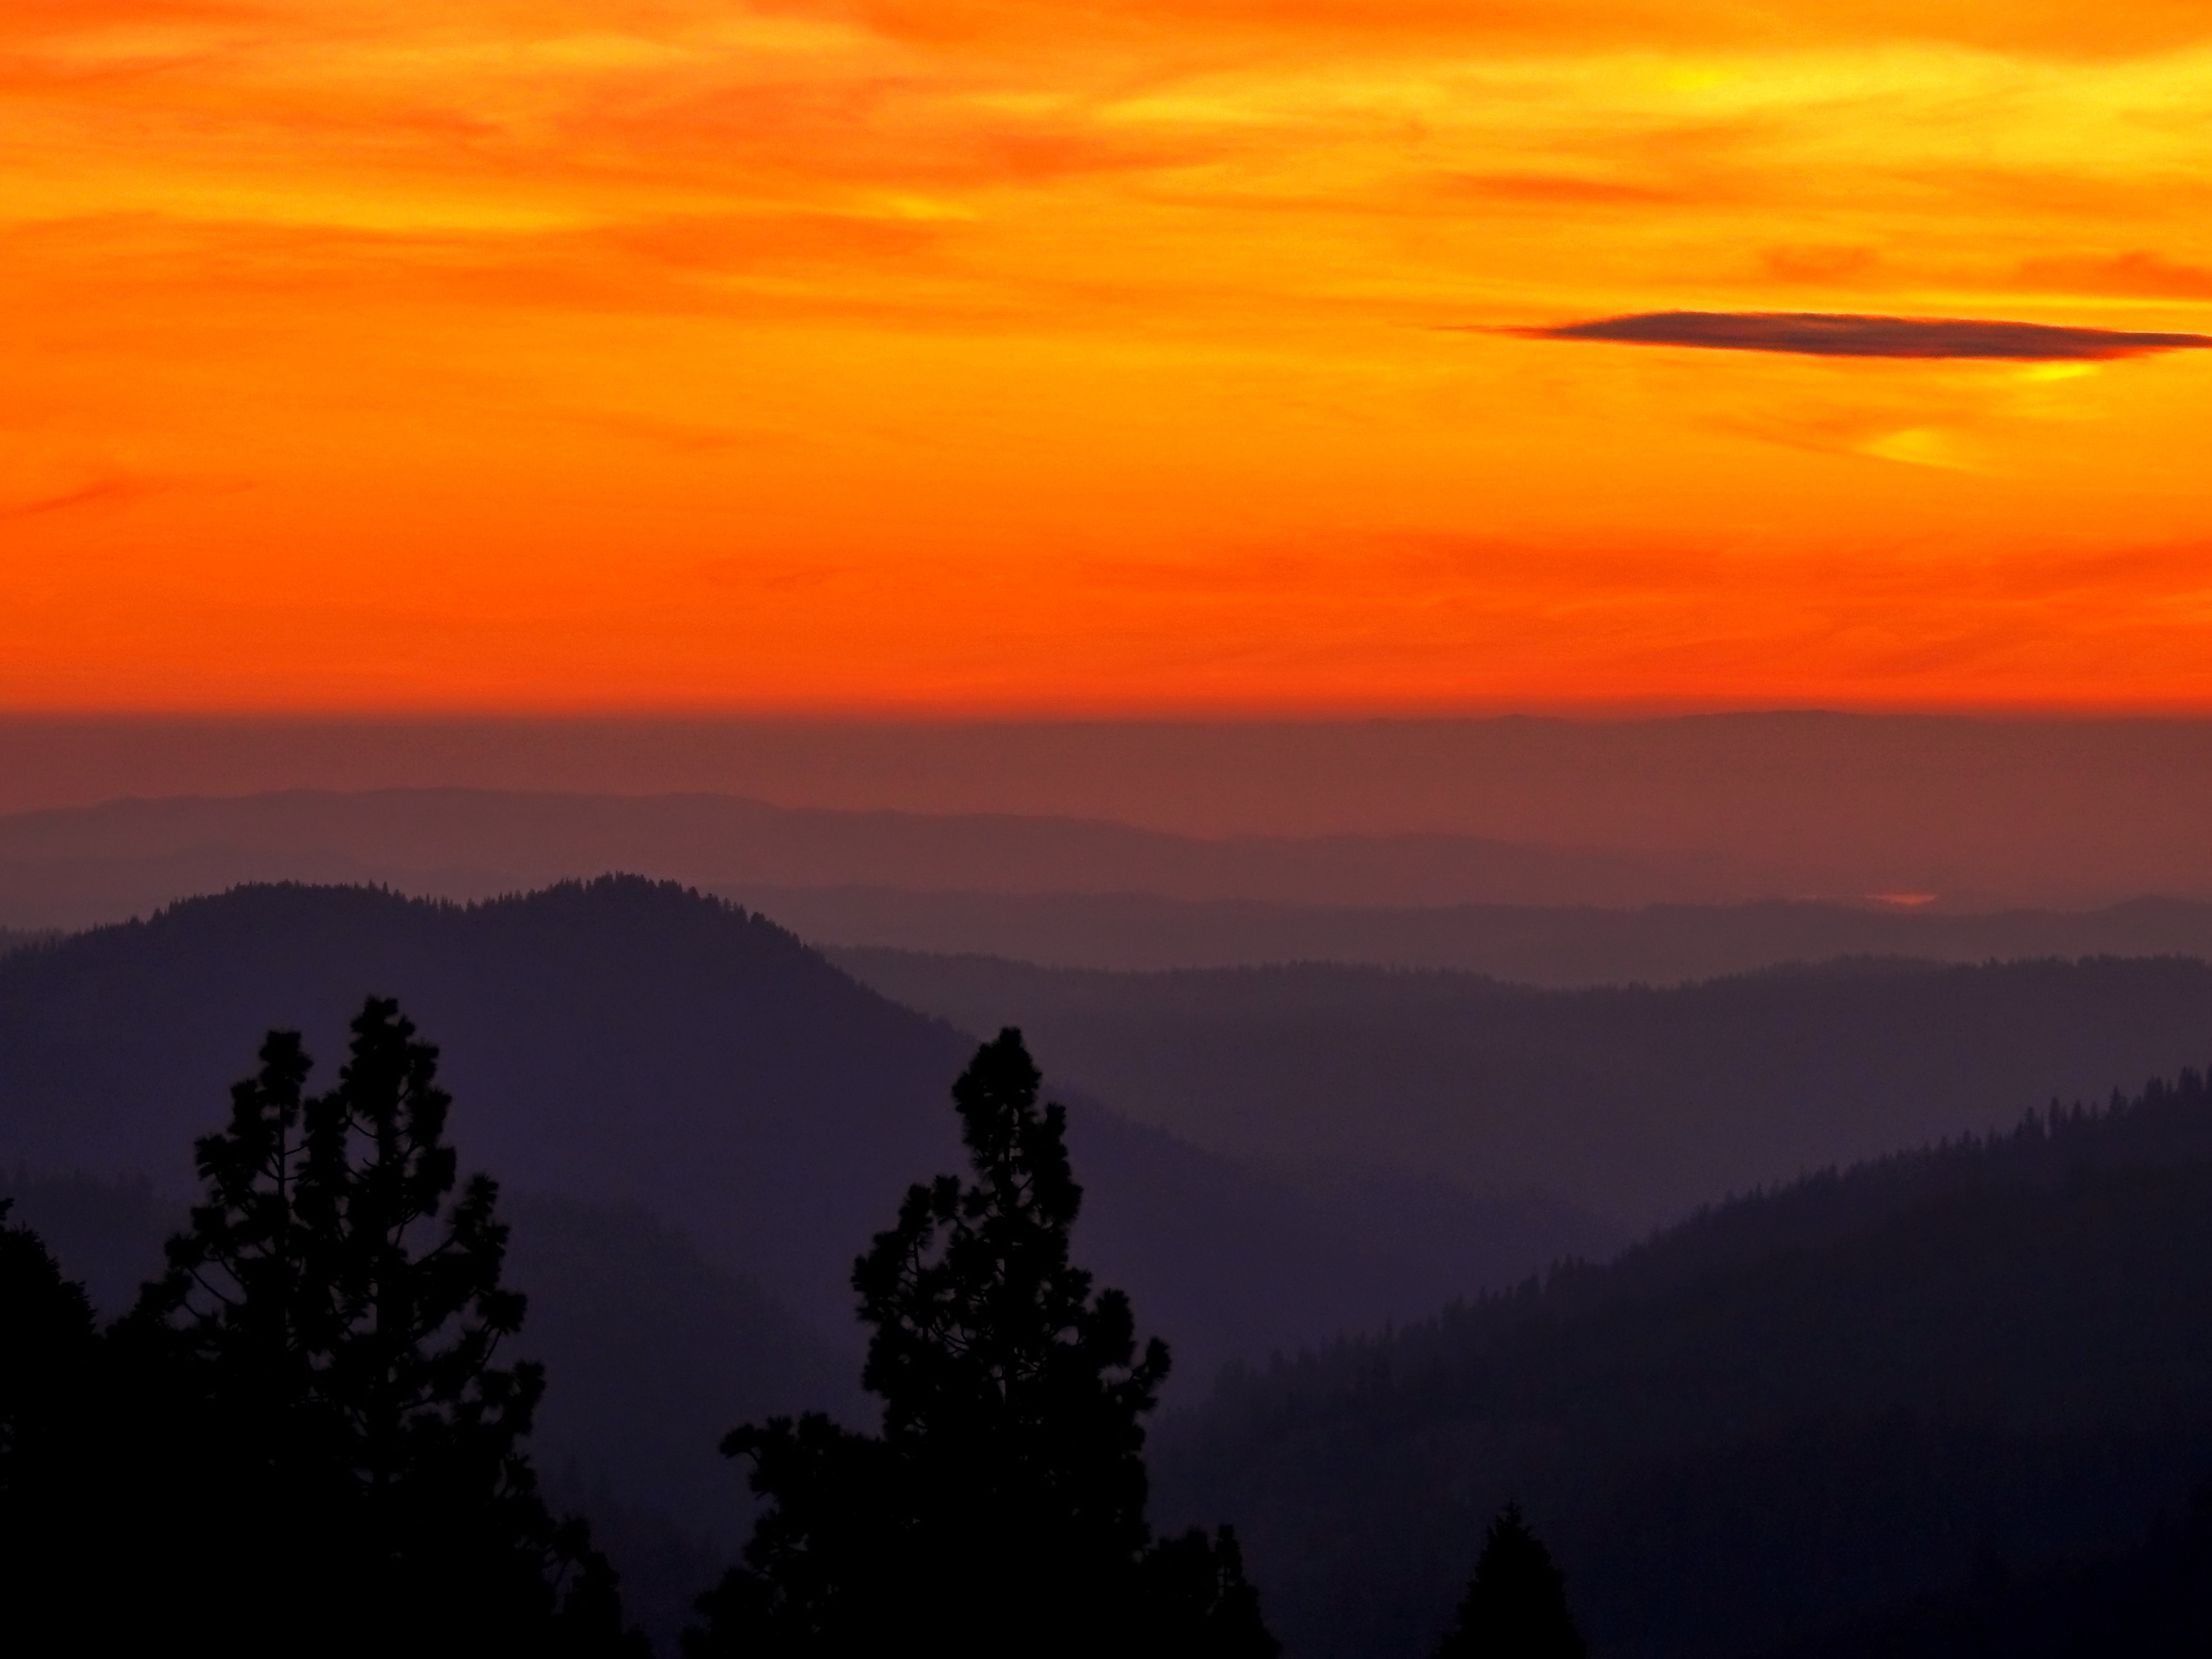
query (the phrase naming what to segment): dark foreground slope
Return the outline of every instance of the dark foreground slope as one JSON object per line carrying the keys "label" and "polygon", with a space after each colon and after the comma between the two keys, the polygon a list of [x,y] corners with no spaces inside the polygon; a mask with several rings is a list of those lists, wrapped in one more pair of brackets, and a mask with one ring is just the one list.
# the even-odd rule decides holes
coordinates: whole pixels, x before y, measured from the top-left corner
{"label": "dark foreground slope", "polygon": [[1717,1197],[1948,1135],[2010,1126],[2027,1108],[2058,1097],[2101,1097],[2116,1080],[2172,1071],[2212,1054],[2212,964],[2177,957],[2023,962],[1959,968],[1892,960],[1849,960],[1680,987],[1543,991],[1464,974],[1319,966],[1140,974],[1043,969],[1002,961],[848,951],[836,958],[889,996],[974,1028],[988,1017],[1021,1023],[1060,1078],[1194,1142],[1232,1156],[1384,1164],[1484,1188],[1538,1189],[1646,1226]]}
{"label": "dark foreground slope", "polygon": [[2034,1121],[2009,1136],[1887,1161],[1709,1212],[1603,1268],[1577,1268],[1395,1335],[1348,1345],[1226,1382],[1203,1411],[1174,1426],[1157,1462],[1167,1510],[1248,1516],[1249,1553],[1279,1628],[1301,1659],[1416,1659],[1437,1640],[1485,1523],[1508,1497],[1521,1500],[1558,1551],[1595,1650],[1620,1659],[1747,1654],[1825,1635],[1899,1602],[2055,1559],[2120,1550],[2183,1505],[2212,1466],[2212,1094],[2195,1073],[2112,1115]]}
{"label": "dark foreground slope", "polygon": [[1985,1559],[1970,1580],[1869,1618],[1849,1620],[1770,1659],[2201,1659],[2212,1650],[2212,1482],[2200,1487],[2184,1514],[2161,1516],[2146,1536],[2123,1549],[2016,1575],[1995,1559]]}
{"label": "dark foreground slope", "polygon": [[[264,1030],[295,1026],[327,1064],[364,994],[395,994],[443,1054],[461,1155],[515,1189],[640,1206],[683,1230],[714,1261],[752,1277],[836,1340],[850,1340],[849,1265],[911,1182],[957,1165],[948,1086],[973,1049],[969,1038],[863,988],[773,924],[674,887],[614,878],[465,908],[416,902],[370,889],[250,888],[0,959],[0,1169],[145,1175],[173,1198],[188,1187],[191,1139],[221,1121],[230,1082],[248,1071]],[[1403,1316],[1598,1242],[1571,1216],[1525,1205],[1502,1208],[1405,1182],[1307,1194],[1096,1107],[1078,1106],[1071,1140],[1091,1196],[1082,1246],[1103,1276],[1132,1290],[1142,1319],[1176,1344],[1187,1386],[1224,1358]]]}

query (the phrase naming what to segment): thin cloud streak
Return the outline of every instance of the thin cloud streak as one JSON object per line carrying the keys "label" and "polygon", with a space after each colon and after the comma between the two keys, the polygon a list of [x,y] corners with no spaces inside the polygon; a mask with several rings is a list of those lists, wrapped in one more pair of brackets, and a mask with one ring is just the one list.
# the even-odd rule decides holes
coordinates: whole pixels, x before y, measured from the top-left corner
{"label": "thin cloud streak", "polygon": [[2142,332],[1997,320],[1819,313],[1742,313],[1679,311],[1627,315],[1553,326],[1509,330],[1527,337],[1847,357],[2033,361],[2101,361],[2166,351],[2212,348],[2212,336],[2194,333]]}
{"label": "thin cloud streak", "polygon": [[159,492],[163,486],[152,481],[126,477],[112,477],[98,480],[67,491],[14,504],[0,504],[0,523],[27,520],[103,504],[131,502]]}

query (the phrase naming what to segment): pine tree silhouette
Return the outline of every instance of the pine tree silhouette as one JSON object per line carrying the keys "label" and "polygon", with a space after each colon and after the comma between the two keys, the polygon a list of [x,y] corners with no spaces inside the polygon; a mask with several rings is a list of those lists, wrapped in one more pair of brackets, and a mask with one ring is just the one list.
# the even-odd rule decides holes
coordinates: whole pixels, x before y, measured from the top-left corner
{"label": "pine tree silhouette", "polygon": [[1065,1109],[1036,1104],[1040,1078],[1016,1030],[982,1046],[953,1091],[974,1180],[946,1176],[909,1188],[893,1228],[878,1236],[853,1274],[862,1319],[873,1328],[862,1382],[884,1401],[881,1436],[858,1435],[815,1414],[735,1430],[723,1450],[753,1460],[753,1488],[770,1502],[739,1565],[700,1604],[708,1622],[685,1640],[689,1655],[830,1656],[901,1652],[948,1644],[981,1659],[1149,1654],[1268,1659],[1275,1653],[1230,1532],[1151,1541],[1142,1423],[1170,1367],[1166,1346],[1154,1338],[1139,1353],[1128,1298],[1071,1264],[1068,1237],[1082,1201],[1065,1149]]}
{"label": "pine tree silhouette", "polygon": [[101,1542],[97,1529],[100,1486],[87,1455],[98,1442],[100,1356],[92,1310],[81,1287],[67,1280],[40,1239],[27,1228],[5,1224],[10,1201],[0,1199],[0,1649],[27,1655],[45,1651],[41,1633],[63,1631],[100,1576],[88,1570]]}
{"label": "pine tree silhouette", "polygon": [[69,1281],[35,1232],[7,1221],[13,1200],[0,1198],[0,1503],[9,1503],[41,1480],[38,1470],[56,1440],[55,1422],[71,1414],[94,1358],[96,1340],[93,1313],[82,1287]]}
{"label": "pine tree silhouette", "polygon": [[457,1158],[443,1139],[451,1098],[436,1083],[436,1054],[391,1001],[370,998],[353,1024],[349,1058],[334,1090],[312,1099],[303,1092],[311,1066],[295,1033],[270,1033],[256,1076],[234,1088],[229,1127],[196,1143],[197,1165],[209,1191],[118,1338],[189,1399],[216,1455],[191,1468],[234,1537],[213,1570],[254,1593],[232,1613],[246,1646],[340,1654],[517,1650],[625,1651],[611,1574],[576,1522],[557,1522],[544,1506],[523,1444],[544,1383],[538,1366],[496,1364],[497,1346],[521,1327],[524,1299],[500,1284],[507,1237],[489,1176],[471,1176],[453,1203]]}
{"label": "pine tree silhouette", "polygon": [[1509,1503],[1491,1525],[1453,1628],[1437,1650],[1437,1659],[1583,1659],[1586,1650],[1569,1613],[1563,1576],[1547,1548],[1531,1532],[1517,1504]]}

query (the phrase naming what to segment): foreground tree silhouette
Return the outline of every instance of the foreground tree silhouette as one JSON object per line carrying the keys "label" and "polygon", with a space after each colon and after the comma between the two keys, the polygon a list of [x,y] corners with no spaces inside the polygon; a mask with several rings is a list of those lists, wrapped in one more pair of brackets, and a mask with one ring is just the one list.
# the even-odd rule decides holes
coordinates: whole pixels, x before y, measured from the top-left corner
{"label": "foreground tree silhouette", "polygon": [[100,1427],[100,1353],[91,1309],[81,1287],[67,1280],[41,1241],[27,1228],[7,1224],[10,1200],[0,1200],[0,1587],[1,1640],[12,1644],[46,1616],[59,1617],[81,1599],[96,1575],[85,1571],[98,1550],[99,1486],[86,1455]]}
{"label": "foreground tree silhouette", "polygon": [[0,1199],[0,1501],[9,1499],[40,1480],[40,1468],[61,1438],[55,1425],[75,1415],[96,1353],[95,1321],[82,1287],[67,1280],[40,1239],[28,1229],[8,1223],[12,1200]]}
{"label": "foreground tree silhouette", "polygon": [[1270,1659],[1275,1652],[1229,1529],[1152,1543],[1141,1425],[1170,1368],[1167,1347],[1155,1338],[1138,1354],[1129,1301],[1070,1263],[1068,1237],[1082,1201],[1065,1149],[1065,1109],[1036,1104],[1039,1075],[1014,1030],[981,1048],[952,1090],[975,1181],[946,1176],[909,1188],[893,1229],[878,1236],[853,1274],[863,1321],[874,1328],[862,1381],[884,1403],[881,1436],[857,1435],[817,1414],[739,1427],[724,1440],[725,1454],[751,1458],[753,1489],[769,1502],[739,1565],[699,1603],[707,1623],[685,1638],[691,1657],[887,1655],[950,1645],[979,1658],[1142,1655]]}
{"label": "foreground tree silhouette", "polygon": [[507,1237],[489,1176],[472,1176],[453,1203],[457,1158],[443,1139],[450,1098],[436,1083],[436,1054],[391,1001],[370,999],[353,1023],[350,1056],[334,1090],[312,1099],[303,1093],[311,1065],[295,1033],[270,1033],[256,1077],[234,1087],[228,1128],[196,1143],[197,1164],[209,1191],[118,1340],[143,1367],[161,1371],[204,1443],[171,1467],[172,1483],[196,1486],[213,1553],[199,1564],[222,1626],[250,1650],[333,1654],[625,1651],[611,1573],[576,1522],[556,1523],[544,1505],[522,1444],[544,1383],[539,1367],[495,1364],[498,1344],[521,1326],[524,1299],[500,1285]]}
{"label": "foreground tree silhouette", "polygon": [[1545,1546],[1529,1530],[1518,1504],[1509,1503],[1490,1527],[1453,1629],[1437,1650],[1437,1659],[1583,1659],[1586,1649],[1572,1622],[1565,1595],[1564,1577]]}

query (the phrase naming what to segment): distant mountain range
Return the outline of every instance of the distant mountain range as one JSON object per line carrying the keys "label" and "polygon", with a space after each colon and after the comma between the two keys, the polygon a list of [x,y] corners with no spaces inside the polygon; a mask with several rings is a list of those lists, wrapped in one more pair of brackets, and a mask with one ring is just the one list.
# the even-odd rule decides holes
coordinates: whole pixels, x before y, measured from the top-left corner
{"label": "distant mountain range", "polygon": [[467,899],[620,870],[711,888],[864,885],[1021,893],[1146,893],[1184,899],[1395,906],[1492,902],[1611,903],[1752,896],[1796,880],[1696,855],[1633,855],[1438,835],[1199,838],[1086,819],[785,808],[736,797],[584,795],[437,789],[127,800],[0,817],[0,920],[15,927],[70,926],[120,920],[185,896],[253,881],[380,882],[423,895]]}
{"label": "distant mountain range", "polygon": [[0,817],[0,952],[28,930],[82,927],[143,915],[183,897],[267,880],[383,884],[414,895],[473,900],[623,869],[680,881],[734,898],[820,945],[996,955],[1055,966],[1153,969],[1320,961],[1468,969],[1530,984],[1670,983],[1844,954],[1894,955],[1963,962],[2048,956],[2212,954],[2212,902],[2150,897],[2088,910],[1981,909],[1907,890],[1877,900],[1858,891],[1867,872],[1677,853],[1629,854],[1438,835],[1199,838],[1077,818],[790,809],[726,795],[613,796],[441,789],[131,800]]}
{"label": "distant mountain range", "polygon": [[[975,1048],[969,1037],[863,987],[775,925],[708,897],[633,878],[572,885],[464,908],[359,888],[252,887],[0,959],[0,1169],[144,1175],[172,1198],[188,1189],[191,1138],[216,1125],[268,1028],[301,1029],[327,1076],[342,1055],[344,1023],[368,993],[397,995],[428,1038],[442,1045],[462,1154],[517,1190],[647,1209],[728,1270],[750,1275],[835,1343],[854,1342],[848,1267],[911,1182],[959,1165],[948,1087]],[[1607,1248],[1620,1237],[1608,1224],[1538,1194],[1492,1196],[1352,1164],[1309,1176],[1255,1171],[1081,1099],[1070,1133],[1091,1194],[1084,1246],[1177,1348],[1183,1388],[1196,1388],[1224,1360],[1416,1313],[1449,1295],[1517,1278],[1561,1255]]]}
{"label": "distant mountain range", "polygon": [[1047,969],[987,958],[844,950],[834,958],[890,998],[971,1030],[1007,1020],[1030,1032],[1055,1078],[1192,1142],[1246,1163],[1393,1167],[1479,1190],[1541,1190],[1641,1229],[1680,1215],[1697,1204],[1926,1140],[2007,1127],[2051,1099],[2101,1099],[2118,1084],[2212,1058],[2212,964],[2194,958],[2100,958],[1951,966],[1880,958],[1844,959],[1664,988],[1531,989],[1468,974],[1314,964],[1139,974]]}
{"label": "distant mountain range", "polygon": [[1958,912],[1938,908],[1775,900],[1723,904],[1621,907],[1490,905],[1369,908],[1173,899],[1143,894],[1028,894],[841,887],[775,889],[754,883],[727,890],[821,946],[997,957],[1048,967],[1148,970],[1327,963],[1469,971],[1519,983],[1563,988],[1634,983],[1668,985],[1855,955],[1960,963],[2094,956],[2212,956],[2212,902],[2147,898],[2096,909]]}
{"label": "distant mountain range", "polygon": [[[2198,1073],[2109,1116],[2065,1110],[2008,1133],[1802,1181],[1694,1216],[1606,1266],[1623,1233],[1590,1212],[1681,1214],[1715,1195],[1856,1155],[2018,1120],[2023,1109],[2212,1056],[2212,966],[2176,958],[1950,968],[1862,959],[1656,991],[1543,992],[1461,975],[1329,968],[1114,975],[947,957],[846,956],[872,988],[764,919],[670,885],[617,878],[464,908],[356,888],[252,887],[0,957],[0,1184],[111,1310],[126,1299],[189,1189],[186,1157],[270,1025],[297,1025],[330,1074],[344,1019],[368,991],[398,994],[442,1053],[463,1160],[501,1177],[515,1226],[513,1277],[533,1298],[523,1342],[552,1372],[540,1452],[554,1491],[592,1515],[664,1644],[746,1512],[712,1435],[740,1416],[809,1402],[856,1411],[848,1265],[908,1182],[957,1163],[946,1086],[979,1031],[1021,1022],[1071,1113],[1071,1150],[1089,1195],[1078,1252],[1176,1345],[1182,1373],[1153,1445],[1159,1520],[1233,1518],[1291,1659],[1417,1659],[1432,1645],[1491,1513],[1518,1497],[1557,1549],[1604,1659],[1745,1659],[1852,1629],[1867,1655],[1960,1588],[2021,1572],[2097,1631],[2101,1587],[2181,1571],[2152,1532],[2212,1463],[2212,1103]],[[1973,1591],[2001,1632],[2046,1603]],[[2049,1579],[2076,1556],[2108,1564]]]}
{"label": "distant mountain range", "polygon": [[[1604,848],[1619,859],[1692,854],[1728,871],[1768,870],[1777,878],[1645,896],[1729,898],[1933,891],[1962,905],[2093,907],[2149,893],[2212,898],[2212,721],[2192,719],[1873,714],[1788,709],[1672,716],[1443,719],[957,720],[592,718],[0,718],[0,811],[136,798],[442,787],[628,795],[716,794],[842,811],[1111,821],[1202,838],[1444,834],[1522,847]],[[1577,892],[1468,892],[1465,899],[1527,903],[1589,900]]]}

